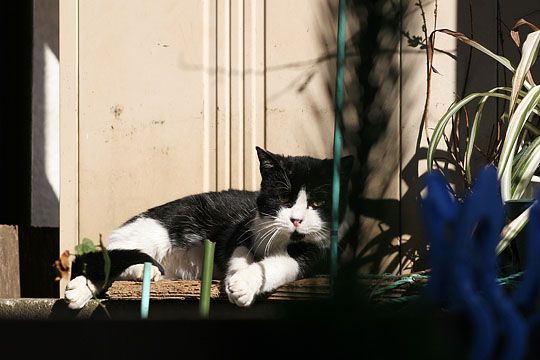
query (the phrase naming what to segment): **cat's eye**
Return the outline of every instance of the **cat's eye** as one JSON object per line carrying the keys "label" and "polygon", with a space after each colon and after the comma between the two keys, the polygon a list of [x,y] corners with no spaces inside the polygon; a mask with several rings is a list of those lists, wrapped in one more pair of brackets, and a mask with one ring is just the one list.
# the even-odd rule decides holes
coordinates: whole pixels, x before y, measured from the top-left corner
{"label": "cat's eye", "polygon": [[311,201],[311,206],[314,208],[319,208],[324,206],[325,205],[325,201],[323,200],[317,200],[315,201]]}
{"label": "cat's eye", "polygon": [[289,203],[290,201],[290,200],[289,196],[285,194],[281,194],[280,196],[279,194],[279,201],[282,203]]}

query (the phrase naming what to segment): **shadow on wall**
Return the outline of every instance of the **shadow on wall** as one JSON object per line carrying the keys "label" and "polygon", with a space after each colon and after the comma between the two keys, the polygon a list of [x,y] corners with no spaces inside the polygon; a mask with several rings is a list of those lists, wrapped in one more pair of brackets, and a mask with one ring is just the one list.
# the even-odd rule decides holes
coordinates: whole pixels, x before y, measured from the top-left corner
{"label": "shadow on wall", "polygon": [[[417,69],[400,69],[400,55],[413,51],[422,54],[425,50],[421,42],[416,49],[410,46],[410,36],[402,26],[412,16],[421,16],[417,3],[401,1],[358,1],[348,1],[348,30],[346,70],[345,150],[356,155],[357,165],[354,171],[350,199],[356,222],[348,240],[349,254],[355,254],[353,264],[363,273],[391,272],[396,273],[424,270],[427,266],[427,247],[418,207],[422,189],[426,155],[424,126],[418,118],[414,156],[408,160],[402,155],[401,138],[401,113],[400,94],[411,89],[404,87],[415,71],[425,73],[425,63]],[[520,57],[509,36],[510,29],[518,18],[524,17],[537,24],[540,12],[535,1],[520,2],[519,6],[511,4],[458,0],[457,30],[477,39],[495,52],[503,53],[511,59]],[[456,96],[480,89],[489,89],[504,81],[502,70],[492,60],[477,52],[473,53],[469,64],[469,47],[458,45],[456,64]],[[335,54],[337,19],[337,1],[323,4],[327,17],[319,29],[320,41],[329,54]],[[327,63],[327,95],[333,102],[335,83],[335,57]],[[447,176],[456,186],[457,191],[463,190],[462,176],[449,161],[444,167]],[[443,86],[444,76],[436,74],[430,86]],[[492,135],[491,127],[482,129],[481,137],[487,142]],[[431,11],[438,1],[426,1],[422,4]],[[418,102],[424,105],[425,95],[423,88],[418,95]],[[485,116],[493,116],[504,109],[498,109]],[[427,113],[436,105],[430,102]],[[438,155],[449,158],[443,150]],[[430,124],[437,120],[430,117]],[[434,16],[426,11],[426,17]],[[415,121],[407,118],[408,124]],[[429,24],[434,19],[427,18]]]}
{"label": "shadow on wall", "polygon": [[[386,272],[400,272],[406,257],[417,256],[402,252],[400,245],[401,223],[400,218],[399,181],[401,152],[399,138],[399,104],[400,74],[399,51],[401,28],[401,14],[406,12],[409,5],[401,5],[399,1],[349,1],[347,18],[348,34],[346,46],[346,78],[345,83],[346,101],[344,113],[344,149],[356,157],[356,166],[353,171],[352,184],[350,191],[350,205],[355,214],[355,225],[347,238],[347,248],[345,254],[361,272],[375,273]],[[320,30],[320,42],[330,52],[335,52],[337,21],[337,1],[324,4],[327,17]],[[328,62],[327,95],[333,102],[335,85],[335,61]]]}

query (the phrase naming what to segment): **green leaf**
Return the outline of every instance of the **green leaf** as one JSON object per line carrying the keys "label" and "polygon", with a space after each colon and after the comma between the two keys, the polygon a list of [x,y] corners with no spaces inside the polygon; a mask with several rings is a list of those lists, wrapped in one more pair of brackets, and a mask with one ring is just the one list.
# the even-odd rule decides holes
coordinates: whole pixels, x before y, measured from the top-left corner
{"label": "green leaf", "polygon": [[81,255],[94,252],[97,251],[96,247],[92,240],[88,239],[89,238],[84,238],[81,243],[75,246],[75,250],[78,255]]}

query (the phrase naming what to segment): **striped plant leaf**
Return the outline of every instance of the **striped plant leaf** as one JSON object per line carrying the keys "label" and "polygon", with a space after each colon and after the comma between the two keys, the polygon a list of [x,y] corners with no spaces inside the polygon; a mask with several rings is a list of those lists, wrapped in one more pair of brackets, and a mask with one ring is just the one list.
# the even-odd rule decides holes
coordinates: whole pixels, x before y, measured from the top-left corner
{"label": "striped plant leaf", "polygon": [[520,62],[517,67],[512,80],[512,93],[509,110],[510,117],[512,115],[515,108],[518,95],[519,90],[520,91],[532,66],[536,60],[540,47],[540,31],[535,31],[528,35],[522,47],[522,54]]}
{"label": "striped plant leaf", "polygon": [[511,241],[515,238],[528,222],[529,215],[532,205],[528,208],[512,221],[503,228],[501,235],[501,239],[498,244],[496,248],[496,254],[498,255],[506,248],[510,245]]}
{"label": "striped plant leaf", "polygon": [[[447,111],[438,121],[429,144],[427,154],[427,159],[430,171],[433,167],[435,152],[444,134],[445,129],[452,117],[465,106],[470,102],[476,98],[481,97],[479,101],[477,111],[471,129],[471,133],[466,146],[465,167],[468,172],[467,176],[470,183],[471,176],[470,161],[479,126],[484,104],[491,97],[504,99],[510,101],[510,95],[503,94],[496,91],[502,91],[511,92],[511,88],[505,87],[499,87],[493,89],[486,93],[472,93],[460,101],[451,105]],[[536,135],[540,135],[540,129],[526,121],[524,127]],[[536,114],[540,116],[540,104],[531,110]],[[520,96],[525,96],[527,92],[519,91]],[[518,105],[522,99],[518,97]]]}
{"label": "striped plant leaf", "polygon": [[[458,40],[478,50],[504,66],[513,73],[512,87],[498,87],[482,93],[474,93],[451,105],[447,111],[438,121],[432,135],[428,148],[427,157],[429,170],[433,169],[435,153],[444,135],[446,127],[453,116],[475,99],[480,98],[476,107],[475,115],[466,144],[464,160],[465,173],[467,181],[471,183],[472,177],[471,161],[480,126],[485,105],[490,98],[502,98],[509,102],[508,111],[500,118],[509,119],[498,164],[498,174],[501,184],[501,193],[504,201],[518,199],[522,197],[540,163],[540,130],[532,123],[528,121],[532,113],[540,115],[540,86],[535,85],[530,74],[530,70],[538,55],[540,47],[540,32],[536,27],[528,36],[522,47],[522,56],[519,65],[515,68],[508,59],[495,53],[461,33],[446,29],[436,30],[454,37]],[[497,247],[497,254],[501,253],[524,227],[528,220],[529,208],[504,228],[501,240]],[[529,145],[524,142],[526,131],[535,138]]]}
{"label": "striped plant leaf", "polygon": [[523,156],[521,156],[520,160],[516,166],[512,178],[513,189],[512,194],[512,199],[520,199],[529,185],[536,170],[540,164],[540,137],[536,137],[533,141],[523,152]]}
{"label": "striped plant leaf", "polygon": [[[502,56],[496,54],[484,46],[477,42],[469,38],[462,33],[454,31],[447,29],[438,29],[433,32],[441,32],[454,37],[458,40],[476,49],[495,60],[508,69],[510,72],[515,73],[516,69],[508,59]],[[523,85],[528,89],[532,88],[533,85],[529,81],[525,79]]]}
{"label": "striped plant leaf", "polygon": [[[486,103],[490,96],[483,96],[479,101],[473,122],[470,131],[469,137],[466,143],[466,148],[464,160],[464,166],[466,173],[466,178],[469,184],[472,182],[472,177],[471,160],[475,142],[476,142],[477,133],[479,128],[484,107]],[[494,93],[500,91],[506,91],[511,92],[511,88],[505,87],[498,87],[489,91],[489,93]]]}
{"label": "striped plant leaf", "polygon": [[434,157],[437,147],[441,140],[444,134],[445,129],[450,119],[467,104],[473,100],[480,97],[493,97],[507,99],[509,96],[495,92],[485,92],[483,93],[473,93],[464,98],[458,102],[451,105],[445,114],[439,119],[432,135],[430,143],[428,147],[427,156],[428,168],[431,169],[433,168]]}
{"label": "striped plant leaf", "polygon": [[447,29],[438,29],[437,32],[441,32],[449,35],[454,37],[458,40],[480,51],[488,56],[492,58],[504,66],[513,73],[515,71],[514,67],[508,59],[502,56],[498,55],[494,53],[490,50],[479,43],[469,38],[462,33],[454,31]]}
{"label": "striped plant leaf", "polygon": [[[490,97],[486,96],[479,99],[478,105],[472,125],[471,125],[469,138],[467,139],[464,160],[464,166],[468,183],[472,183],[472,177],[471,160],[482,115],[485,104]],[[524,127],[535,136],[540,136],[540,130],[533,124],[529,122],[526,122]],[[512,92],[512,88],[508,87],[496,87],[488,92],[504,91],[510,93]],[[540,116],[540,102],[533,110],[536,115]],[[519,96],[524,97],[527,93],[523,91],[518,91]],[[501,94],[504,99],[510,101],[511,97]],[[522,100],[518,97],[518,103]]]}
{"label": "striped plant leaf", "polygon": [[512,199],[511,192],[512,166],[513,160],[518,143],[518,140],[522,132],[525,123],[532,113],[540,100],[540,85],[537,85],[528,91],[527,95],[523,99],[518,105],[514,113],[510,118],[503,145],[498,165],[498,174],[501,181],[501,191],[504,202],[505,201]]}

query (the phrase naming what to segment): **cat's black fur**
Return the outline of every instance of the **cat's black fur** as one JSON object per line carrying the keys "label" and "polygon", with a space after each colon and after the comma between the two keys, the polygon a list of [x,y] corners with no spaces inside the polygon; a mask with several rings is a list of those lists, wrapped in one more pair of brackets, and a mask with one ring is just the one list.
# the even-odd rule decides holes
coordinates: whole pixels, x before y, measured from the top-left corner
{"label": "cat's black fur", "polygon": [[[110,279],[113,279],[117,277],[127,268],[132,265],[148,262],[159,268],[160,271],[163,275],[165,272],[161,264],[148,255],[138,250],[128,250],[118,249],[116,250],[108,251],[105,256],[108,256],[110,261],[111,266],[109,272]],[[97,282],[105,280],[105,260],[103,252],[90,252],[82,255],[78,255],[72,265],[71,272],[74,277],[80,275],[87,274],[90,279]]]}
{"label": "cat's black fur", "polygon": [[[257,147],[262,179],[260,192],[229,190],[188,196],[150,209],[128,220],[125,224],[135,221],[142,216],[159,221],[167,230],[173,246],[187,248],[191,246],[193,241],[208,239],[216,243],[215,256],[215,263],[218,269],[225,273],[229,259],[234,249],[241,245],[245,246],[249,249],[253,249],[253,230],[251,226],[256,215],[261,214],[275,216],[281,207],[290,205],[296,198],[302,187],[309,195],[309,201],[324,205],[319,207],[320,216],[329,228],[331,220],[332,175],[333,163],[331,159],[322,160],[306,156],[285,156],[273,154]],[[307,276],[319,271],[327,258],[327,248],[314,243],[303,241],[303,236],[295,232],[291,236],[291,240],[287,247],[287,253],[299,263],[301,277]],[[112,263],[110,277],[113,281],[123,270],[130,266],[150,261],[163,272],[163,268],[148,255],[137,250],[109,250],[109,255]],[[86,278],[98,283],[104,280],[102,253],[93,253],[76,257],[72,270],[71,278],[81,275],[84,269]],[[353,160],[350,156],[342,159],[341,183],[340,220],[344,217],[346,205],[347,188]]]}

